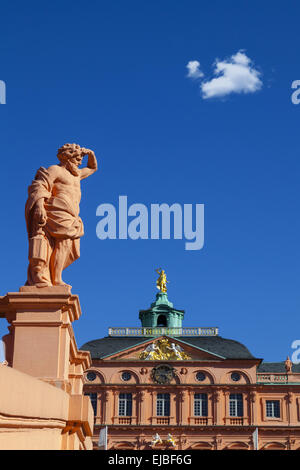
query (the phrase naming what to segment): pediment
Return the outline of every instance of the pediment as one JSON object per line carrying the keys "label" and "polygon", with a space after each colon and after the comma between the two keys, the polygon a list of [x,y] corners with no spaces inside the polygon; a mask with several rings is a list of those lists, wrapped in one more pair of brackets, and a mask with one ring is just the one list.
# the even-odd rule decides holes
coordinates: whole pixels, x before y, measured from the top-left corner
{"label": "pediment", "polygon": [[154,339],[152,338],[146,341],[108,355],[103,360],[137,361],[135,360],[148,362],[152,361],[191,361],[196,360],[209,361],[224,360],[225,358],[217,354],[205,350],[172,337],[162,336]]}

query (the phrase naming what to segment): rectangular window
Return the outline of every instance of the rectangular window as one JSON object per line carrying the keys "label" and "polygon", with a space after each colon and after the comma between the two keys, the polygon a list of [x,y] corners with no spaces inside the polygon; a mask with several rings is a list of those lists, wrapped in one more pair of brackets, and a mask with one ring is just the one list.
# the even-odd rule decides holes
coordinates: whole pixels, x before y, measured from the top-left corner
{"label": "rectangular window", "polygon": [[243,398],[242,394],[235,394],[231,393],[229,399],[229,415],[233,417],[242,417],[243,415]]}
{"label": "rectangular window", "polygon": [[208,416],[208,401],[207,394],[203,393],[195,393],[194,396],[194,416],[201,416],[205,417]]}
{"label": "rectangular window", "polygon": [[280,418],[280,401],[278,400],[267,400],[266,403],[266,415],[267,417],[276,418]]}
{"label": "rectangular window", "polygon": [[166,393],[158,393],[157,396],[157,416],[170,416],[170,394]]}
{"label": "rectangular window", "polygon": [[85,393],[85,395],[90,397],[91,402],[94,412],[94,416],[96,416],[97,412],[97,393]]}
{"label": "rectangular window", "polygon": [[119,396],[119,416],[132,416],[132,394],[130,393],[120,393]]}

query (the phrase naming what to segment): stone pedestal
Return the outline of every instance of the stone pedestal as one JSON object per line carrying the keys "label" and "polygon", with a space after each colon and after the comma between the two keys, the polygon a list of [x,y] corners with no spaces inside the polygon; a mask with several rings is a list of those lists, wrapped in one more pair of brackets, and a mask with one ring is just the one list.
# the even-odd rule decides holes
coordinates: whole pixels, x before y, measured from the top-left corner
{"label": "stone pedestal", "polygon": [[48,382],[70,393],[82,394],[82,377],[84,369],[88,368],[90,364],[90,356],[88,352],[78,351],[71,322],[80,318],[81,312],[78,296],[72,295],[69,287],[62,286],[39,288],[32,286],[22,286],[18,292],[9,293],[5,296],[0,298],[0,316],[5,317],[9,323],[9,334],[3,337],[8,365],[20,371]]}
{"label": "stone pedestal", "polygon": [[79,319],[81,312],[78,296],[72,294],[68,286],[38,288],[33,286],[22,286],[18,292],[9,293],[0,298],[0,316],[6,318],[9,324],[9,334],[3,337],[8,367],[0,367],[0,374],[6,385],[2,392],[0,403],[0,449],[50,449],[57,450],[68,449],[72,450],[92,449],[93,420],[94,416],[89,397],[83,395],[83,373],[91,364],[90,352],[78,351],[72,327],[72,321]]}

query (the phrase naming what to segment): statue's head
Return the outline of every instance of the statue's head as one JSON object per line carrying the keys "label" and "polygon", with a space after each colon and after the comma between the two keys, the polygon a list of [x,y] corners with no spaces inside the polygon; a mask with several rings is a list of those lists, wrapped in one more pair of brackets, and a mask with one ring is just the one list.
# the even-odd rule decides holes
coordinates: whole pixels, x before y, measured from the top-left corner
{"label": "statue's head", "polygon": [[73,144],[66,143],[62,147],[58,149],[57,153],[57,157],[62,165],[66,167],[74,176],[78,176],[78,167],[82,162],[83,155],[81,147],[77,144],[73,143]]}
{"label": "statue's head", "polygon": [[66,161],[75,157],[81,156],[82,155],[81,148],[80,146],[74,143],[72,144],[66,143],[68,144],[64,144],[61,148],[59,148],[57,152],[57,156],[60,162],[62,163],[66,163]]}

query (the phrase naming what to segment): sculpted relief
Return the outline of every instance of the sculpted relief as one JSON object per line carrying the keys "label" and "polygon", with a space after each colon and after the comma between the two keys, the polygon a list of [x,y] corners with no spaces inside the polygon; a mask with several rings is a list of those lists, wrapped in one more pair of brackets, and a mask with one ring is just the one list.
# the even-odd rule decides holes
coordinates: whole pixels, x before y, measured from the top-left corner
{"label": "sculpted relief", "polygon": [[[35,178],[28,189],[28,197],[25,208],[25,214],[29,243],[29,258],[28,275],[26,285],[40,287],[68,285],[62,281],[62,271],[80,257],[80,239],[84,233],[83,223],[79,215],[79,205],[81,198],[81,180],[93,174],[97,169],[97,161],[93,151],[74,144],[65,144],[57,151],[58,164],[53,165],[46,169],[42,167],[37,171]],[[88,157],[86,168],[79,168],[85,155]]]}
{"label": "sculpted relief", "polygon": [[139,358],[143,360],[183,360],[190,359],[190,356],[184,352],[182,348],[178,344],[170,343],[168,339],[163,338],[155,342],[154,342],[147,346],[145,350],[140,353]]}

